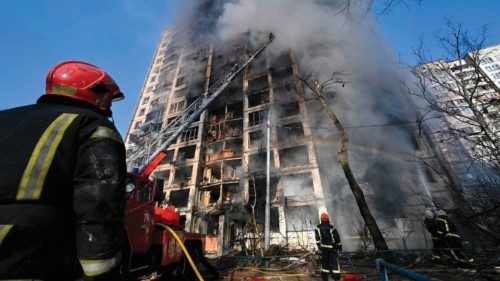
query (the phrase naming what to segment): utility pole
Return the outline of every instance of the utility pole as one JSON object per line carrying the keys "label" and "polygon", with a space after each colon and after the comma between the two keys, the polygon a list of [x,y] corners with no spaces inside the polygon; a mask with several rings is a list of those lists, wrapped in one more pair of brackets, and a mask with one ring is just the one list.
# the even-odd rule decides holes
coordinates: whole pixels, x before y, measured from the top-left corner
{"label": "utility pole", "polygon": [[270,243],[270,135],[271,131],[270,118],[270,107],[268,111],[267,130],[267,153],[266,162],[266,194],[265,217],[265,225],[264,242],[264,246],[266,253],[269,249]]}

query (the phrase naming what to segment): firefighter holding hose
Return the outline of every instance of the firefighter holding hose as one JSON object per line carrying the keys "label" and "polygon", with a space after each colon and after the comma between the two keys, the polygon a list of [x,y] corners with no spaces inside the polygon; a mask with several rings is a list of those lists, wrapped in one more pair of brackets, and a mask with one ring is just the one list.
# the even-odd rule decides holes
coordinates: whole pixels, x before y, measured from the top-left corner
{"label": "firefighter holding hose", "polygon": [[342,245],[340,240],[340,236],[335,228],[330,222],[328,214],[322,213],[320,217],[321,222],[316,228],[315,233],[316,243],[318,248],[321,252],[321,272],[322,280],[328,281],[330,275],[335,280],[340,280],[341,277],[339,264],[338,261],[338,252],[342,251]]}

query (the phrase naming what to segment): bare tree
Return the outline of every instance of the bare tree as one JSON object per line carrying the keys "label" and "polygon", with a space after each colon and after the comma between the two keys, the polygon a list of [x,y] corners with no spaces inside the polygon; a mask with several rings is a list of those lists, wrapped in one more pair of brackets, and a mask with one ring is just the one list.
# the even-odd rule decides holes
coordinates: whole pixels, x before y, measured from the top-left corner
{"label": "bare tree", "polygon": [[362,221],[356,220],[352,220],[349,225],[351,232],[355,234],[360,238],[364,251],[368,251],[373,243],[373,240],[369,233],[365,223]]}
{"label": "bare tree", "polygon": [[321,83],[315,81],[311,81],[311,73],[305,76],[296,76],[299,81],[303,83],[314,93],[315,99],[319,101],[324,111],[333,123],[341,140],[340,144],[340,148],[337,153],[337,157],[353,194],[362,217],[373,239],[375,247],[384,254],[384,258],[392,261],[392,257],[384,252],[389,250],[386,242],[368,206],[362,190],[357,181],[353,173],[349,163],[348,153],[349,141],[347,133],[330,106],[324,91],[329,87],[336,84],[342,85],[346,83],[342,78],[344,74],[338,72],[334,72],[329,79]]}
{"label": "bare tree", "polygon": [[439,156],[440,163],[431,162],[421,157],[414,159],[441,176],[451,192],[457,208],[456,212],[463,222],[480,230],[496,241],[500,241],[495,228],[498,224],[500,201],[499,187],[500,181],[500,151],[499,132],[497,125],[500,120],[499,108],[500,90],[484,73],[481,66],[485,61],[487,53],[483,50],[486,39],[486,28],[484,27],[478,36],[472,37],[462,25],[448,24],[448,33],[436,36],[447,55],[445,59],[435,61],[422,44],[413,51],[419,60],[419,65],[413,69],[416,79],[414,84],[405,84],[409,94],[414,97],[421,109],[418,121],[421,129],[436,145],[434,152]]}

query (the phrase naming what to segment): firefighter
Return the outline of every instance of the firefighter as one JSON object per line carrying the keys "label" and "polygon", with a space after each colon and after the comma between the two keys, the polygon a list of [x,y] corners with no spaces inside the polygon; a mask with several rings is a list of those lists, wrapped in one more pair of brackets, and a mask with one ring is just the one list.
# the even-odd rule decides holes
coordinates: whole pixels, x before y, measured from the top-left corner
{"label": "firefighter", "polygon": [[84,62],[66,61],[55,66],[47,73],[45,94],[40,97],[36,104],[0,111],[0,279],[73,280],[118,280],[124,233],[125,177],[126,171],[124,144],[113,123],[108,120],[111,115],[111,102],[125,98],[118,86],[109,75],[97,67]]}
{"label": "firefighter", "polygon": [[426,210],[424,214],[425,218],[424,219],[424,223],[427,230],[431,235],[432,242],[433,246],[432,253],[432,260],[435,262],[441,263],[442,261],[442,256],[443,240],[440,236],[437,231],[437,226],[435,218],[434,212],[430,210]]}
{"label": "firefighter", "polygon": [[321,223],[316,228],[315,233],[316,243],[318,247],[321,252],[321,275],[323,280],[326,281],[329,279],[330,274],[334,280],[340,280],[341,276],[340,273],[340,269],[338,261],[338,252],[342,251],[342,246],[339,235],[337,231],[334,226],[330,223],[328,214],[322,213],[320,217]]}
{"label": "firefighter", "polygon": [[465,266],[469,266],[473,259],[468,259],[463,250],[463,247],[460,235],[457,232],[456,226],[453,222],[449,221],[447,213],[442,210],[437,211],[436,226],[436,231],[439,236],[442,243],[442,247],[445,248],[444,252],[447,257],[454,265]]}

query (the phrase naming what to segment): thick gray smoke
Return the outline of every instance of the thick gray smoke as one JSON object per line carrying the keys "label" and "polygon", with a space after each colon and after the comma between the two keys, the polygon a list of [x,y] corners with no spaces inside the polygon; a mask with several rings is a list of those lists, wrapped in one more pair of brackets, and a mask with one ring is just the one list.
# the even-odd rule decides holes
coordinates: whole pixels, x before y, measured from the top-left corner
{"label": "thick gray smoke", "polygon": [[[347,74],[343,77],[347,82],[344,87],[339,85],[332,89],[339,93],[331,100],[331,105],[345,127],[350,127],[389,123],[394,125],[365,127],[348,129],[351,145],[350,158],[352,167],[359,182],[369,187],[373,194],[366,193],[370,206],[381,228],[395,227],[395,218],[406,212],[404,188],[409,182],[413,181],[416,167],[404,160],[403,154],[414,149],[413,131],[409,126],[393,124],[415,120],[405,98],[405,93],[401,86],[401,81],[404,77],[396,66],[394,58],[377,33],[376,24],[372,16],[365,14],[366,7],[352,5],[349,14],[339,11],[335,1],[287,0],[248,0],[244,1],[228,1],[224,4],[217,22],[217,34],[222,41],[232,40],[246,33],[257,42],[263,42],[269,32],[274,32],[276,38],[269,50],[276,54],[291,49],[297,54],[301,71],[305,73],[312,72],[319,81],[326,81],[334,71]],[[336,163],[337,137],[330,120],[323,114],[312,114],[320,111],[315,104],[308,102],[309,113],[308,117],[317,139],[331,142],[331,145],[319,145],[315,147],[319,160],[323,187],[330,187],[325,192],[328,211],[332,213],[337,225],[345,234],[348,230],[348,225],[353,223],[352,218],[358,211],[353,200],[350,190],[339,165],[332,167],[332,163]]]}

